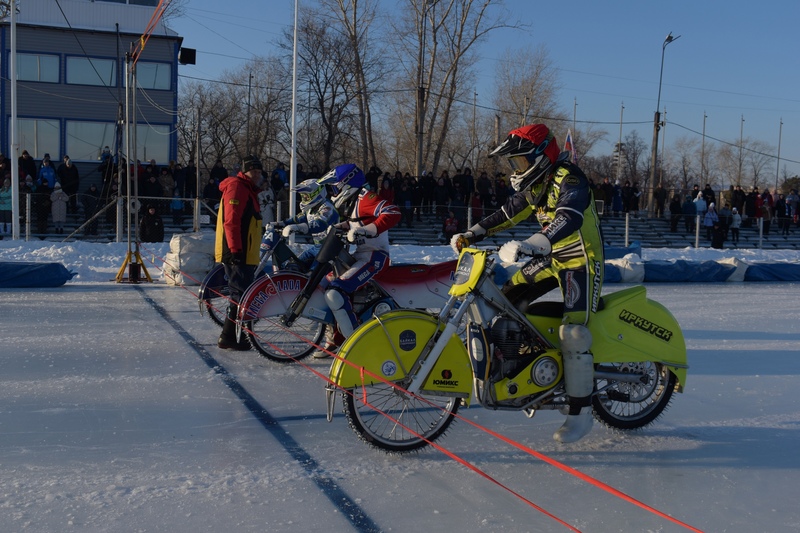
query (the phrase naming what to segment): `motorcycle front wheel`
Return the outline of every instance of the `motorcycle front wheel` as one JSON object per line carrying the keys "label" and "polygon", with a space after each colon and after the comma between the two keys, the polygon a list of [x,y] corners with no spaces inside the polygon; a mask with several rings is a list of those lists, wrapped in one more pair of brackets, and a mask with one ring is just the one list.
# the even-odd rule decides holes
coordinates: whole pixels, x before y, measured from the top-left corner
{"label": "motorcycle front wheel", "polygon": [[218,289],[210,296],[205,298],[202,303],[211,321],[220,327],[224,326],[224,321],[226,317],[228,304],[228,297],[230,293],[230,289],[226,286]]}
{"label": "motorcycle front wheel", "polygon": [[[360,438],[371,446],[390,453],[405,453],[415,451],[442,436],[451,424],[458,410],[461,400],[453,397],[428,396],[424,398],[410,394],[385,383],[380,383],[343,391],[344,412],[350,426]],[[366,393],[366,400],[370,405],[363,403]]]}
{"label": "motorcycle front wheel", "polygon": [[315,345],[322,345],[326,327],[324,323],[300,317],[295,320],[289,329],[280,322],[280,316],[270,316],[268,317],[260,317],[251,323],[247,336],[252,347],[266,358],[279,363],[290,363],[295,362],[306,357],[316,350]]}
{"label": "motorcycle front wheel", "polygon": [[665,365],[651,361],[639,363],[604,363],[603,367],[607,369],[611,366],[616,372],[644,374],[645,378],[640,382],[634,383],[609,379],[597,379],[595,389],[599,391],[592,399],[595,417],[608,427],[624,430],[631,430],[641,428],[650,424],[660,416],[670,403],[675,387],[676,377]]}

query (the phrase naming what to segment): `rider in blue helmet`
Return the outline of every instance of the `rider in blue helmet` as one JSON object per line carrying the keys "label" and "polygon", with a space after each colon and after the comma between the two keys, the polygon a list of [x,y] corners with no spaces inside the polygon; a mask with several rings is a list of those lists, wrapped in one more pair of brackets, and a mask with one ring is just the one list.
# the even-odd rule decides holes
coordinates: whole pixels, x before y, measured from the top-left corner
{"label": "rider in blue helmet", "polygon": [[356,261],[349,269],[336,278],[330,273],[325,298],[337,322],[338,336],[328,336],[325,348],[314,353],[315,358],[329,357],[332,352],[337,350],[341,340],[349,336],[358,324],[357,318],[354,313],[350,296],[390,265],[388,230],[399,222],[401,215],[399,209],[381,198],[367,186],[364,173],[355,164],[339,165],[319,181],[331,186],[335,194],[334,202],[345,215],[346,220],[337,224],[337,228],[347,231],[347,240],[356,246],[353,256]]}

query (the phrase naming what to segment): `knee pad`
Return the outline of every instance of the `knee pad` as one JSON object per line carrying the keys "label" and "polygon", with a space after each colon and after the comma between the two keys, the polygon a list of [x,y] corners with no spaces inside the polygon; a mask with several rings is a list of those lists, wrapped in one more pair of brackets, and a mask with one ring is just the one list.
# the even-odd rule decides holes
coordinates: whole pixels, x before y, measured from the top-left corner
{"label": "knee pad", "polygon": [[354,330],[357,324],[356,319],[352,312],[352,307],[350,303],[349,298],[337,289],[333,288],[325,292],[325,299],[331,310],[339,330],[344,337],[349,337]]}
{"label": "knee pad", "polygon": [[559,337],[561,344],[561,351],[564,356],[583,354],[590,350],[592,342],[592,335],[586,326],[573,324],[565,324],[559,327]]}
{"label": "knee pad", "polygon": [[336,311],[345,307],[346,300],[344,295],[338,290],[333,288],[326,291],[324,296],[327,304],[328,304],[332,311]]}

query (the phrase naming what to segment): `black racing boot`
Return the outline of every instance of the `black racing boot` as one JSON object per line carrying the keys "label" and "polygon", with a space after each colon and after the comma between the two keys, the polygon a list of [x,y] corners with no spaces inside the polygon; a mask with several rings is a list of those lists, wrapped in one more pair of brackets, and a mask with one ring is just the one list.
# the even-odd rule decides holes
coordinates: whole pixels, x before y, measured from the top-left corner
{"label": "black racing boot", "polygon": [[223,349],[228,349],[238,351],[247,351],[251,349],[250,343],[245,337],[243,332],[240,341],[236,337],[236,319],[238,312],[238,305],[231,303],[228,308],[227,312],[227,316],[223,326],[222,332],[218,340],[218,348]]}

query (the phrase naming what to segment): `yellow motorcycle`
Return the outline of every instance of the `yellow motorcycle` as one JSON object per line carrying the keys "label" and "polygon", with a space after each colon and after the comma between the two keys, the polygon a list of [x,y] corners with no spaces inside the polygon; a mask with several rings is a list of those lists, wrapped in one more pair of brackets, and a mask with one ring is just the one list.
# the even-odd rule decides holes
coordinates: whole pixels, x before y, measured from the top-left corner
{"label": "yellow motorcycle", "polygon": [[[522,312],[506,298],[501,287],[508,278],[508,272],[484,250],[468,248],[462,250],[447,303],[438,315],[403,308],[375,317],[361,325],[342,345],[329,373],[331,383],[326,387],[328,421],[332,420],[337,390],[342,392],[345,414],[351,428],[369,445],[388,452],[401,453],[420,449],[444,434],[462,404],[468,405],[473,398],[486,409],[523,411],[530,418],[540,409],[568,410],[558,332],[564,310],[562,302],[533,302]],[[682,392],[688,369],[684,336],[674,316],[660,304],[647,298],[644,286],[635,286],[602,297],[598,311],[589,323],[595,367],[592,402],[595,419],[612,428],[629,431],[653,423],[670,403],[674,391]],[[468,324],[466,342],[457,334],[464,320]]]}

